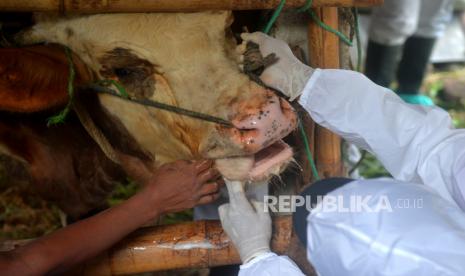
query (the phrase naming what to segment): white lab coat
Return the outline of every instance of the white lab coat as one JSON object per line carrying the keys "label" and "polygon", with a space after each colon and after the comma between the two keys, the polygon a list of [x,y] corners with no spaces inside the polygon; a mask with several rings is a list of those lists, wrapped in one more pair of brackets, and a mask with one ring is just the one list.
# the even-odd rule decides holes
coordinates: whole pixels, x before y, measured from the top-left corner
{"label": "white lab coat", "polygon": [[454,0],[385,0],[383,5],[373,8],[372,17],[372,21],[370,27],[370,39],[378,43],[386,45],[402,45],[408,37],[412,35],[429,38],[436,38],[441,36],[444,32],[449,21],[451,20]]}
{"label": "white lab coat", "polygon": [[[299,101],[317,123],[329,129],[358,146],[375,154],[395,179],[358,180],[334,191],[329,194],[346,196],[357,194],[388,196],[394,211],[356,213],[346,212],[313,212],[309,215],[307,232],[308,240],[307,256],[320,275],[438,275],[465,275],[465,165],[465,130],[454,129],[448,113],[439,108],[405,104],[394,92],[375,84],[360,73],[342,70],[321,70],[317,69],[308,82]],[[300,275],[295,266],[288,258],[271,254],[260,256],[252,262],[242,266],[239,275]],[[396,202],[400,199],[413,202],[422,198],[422,208],[397,209]]]}

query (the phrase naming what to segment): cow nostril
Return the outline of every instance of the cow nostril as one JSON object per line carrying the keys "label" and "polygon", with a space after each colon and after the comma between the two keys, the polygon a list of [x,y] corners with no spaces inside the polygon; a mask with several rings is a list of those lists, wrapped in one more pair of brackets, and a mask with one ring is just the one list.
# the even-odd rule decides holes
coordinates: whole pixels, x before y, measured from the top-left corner
{"label": "cow nostril", "polygon": [[251,145],[255,144],[255,141],[256,139],[259,135],[259,130],[257,129],[239,129],[240,137],[241,142],[247,145]]}
{"label": "cow nostril", "polygon": [[284,99],[271,94],[266,100],[258,103],[255,107],[250,102],[248,105],[238,106],[236,115],[231,121],[234,126],[234,134],[236,141],[239,141],[243,144],[248,145],[248,149],[253,151],[267,146],[290,133],[295,125],[295,112],[292,106]]}

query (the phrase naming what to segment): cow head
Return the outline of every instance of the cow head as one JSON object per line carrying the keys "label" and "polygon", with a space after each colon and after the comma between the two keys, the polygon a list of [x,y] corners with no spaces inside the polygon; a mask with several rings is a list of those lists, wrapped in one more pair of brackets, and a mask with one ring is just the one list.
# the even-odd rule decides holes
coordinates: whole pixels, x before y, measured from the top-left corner
{"label": "cow head", "polygon": [[292,150],[280,140],[296,127],[296,115],[289,103],[251,80],[238,69],[239,54],[235,50],[236,44],[228,29],[232,16],[227,12],[207,12],[203,13],[135,14],[106,14],[85,16],[63,19],[43,20],[18,38],[24,44],[43,42],[59,43],[68,46],[87,66],[98,79],[115,79],[125,86],[129,95],[135,98],[152,100],[219,117],[231,121],[235,127],[230,128],[130,102],[110,95],[98,95],[101,105],[114,121],[125,128],[140,148],[151,155],[156,165],[180,159],[197,159],[202,158],[215,159],[219,169],[227,178],[245,180],[262,180],[272,174],[279,173],[292,158]]}

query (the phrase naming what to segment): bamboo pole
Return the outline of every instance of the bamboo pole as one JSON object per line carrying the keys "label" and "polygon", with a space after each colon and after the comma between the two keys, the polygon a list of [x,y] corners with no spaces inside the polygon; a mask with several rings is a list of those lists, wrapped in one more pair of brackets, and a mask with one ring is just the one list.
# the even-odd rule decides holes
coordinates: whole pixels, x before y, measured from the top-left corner
{"label": "bamboo pole", "polygon": [[[91,13],[114,12],[155,12],[178,11],[222,10],[242,10],[273,9],[280,3],[280,0],[262,0],[258,1],[246,0],[199,0],[197,1],[185,0],[91,0],[0,0],[0,11],[49,11],[67,13]],[[346,6],[368,7],[382,4],[382,0],[313,0],[313,7],[330,6]],[[306,0],[287,0],[284,8],[291,8],[302,7],[306,2]]]}
{"label": "bamboo pole", "polygon": [[[76,275],[121,275],[184,268],[203,268],[240,263],[239,255],[222,228],[219,221],[198,221],[179,224],[142,228],[127,237],[112,248],[75,269],[69,274]],[[292,228],[292,221],[290,216],[283,216],[274,218],[273,225],[272,250],[280,254],[286,254],[290,243]]]}
{"label": "bamboo pole", "polygon": [[[309,25],[308,32],[310,63],[313,68],[339,68],[339,38],[333,34],[323,29],[312,20]],[[315,156],[317,167],[320,177],[325,178],[335,176],[341,176],[343,172],[341,153],[341,141],[339,137],[321,126],[317,126],[315,132],[315,141],[316,149]],[[315,9],[315,11],[322,21],[336,30],[338,27],[338,9],[333,7]]]}
{"label": "bamboo pole", "polygon": [[[110,249],[80,265],[71,271],[65,275],[90,275],[94,276],[123,275],[147,272],[161,271],[173,269],[205,268],[233,264],[240,264],[239,255],[218,221],[212,220],[208,221],[200,221],[177,224],[148,227],[142,228],[132,233]],[[278,254],[285,254],[289,251],[292,229],[292,216],[280,216],[273,219],[273,234],[271,244],[272,251]],[[12,250],[25,245],[34,239],[26,240],[7,241],[0,244],[0,252]]]}

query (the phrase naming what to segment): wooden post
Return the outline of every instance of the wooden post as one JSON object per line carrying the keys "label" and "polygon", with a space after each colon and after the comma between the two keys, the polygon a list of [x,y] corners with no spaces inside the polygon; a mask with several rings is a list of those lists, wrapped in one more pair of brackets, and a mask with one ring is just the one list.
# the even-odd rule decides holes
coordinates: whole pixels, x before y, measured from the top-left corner
{"label": "wooden post", "polygon": [[[310,65],[315,68],[339,68],[339,38],[335,35],[323,29],[312,20],[309,24],[308,32]],[[341,176],[343,171],[341,152],[341,141],[339,137],[321,126],[317,126],[315,130],[315,143],[316,147],[315,157],[318,171],[321,178],[325,178],[335,176]],[[338,29],[338,12],[336,7],[328,7],[326,8],[318,8],[314,10],[318,17],[325,23],[335,29]]]}
{"label": "wooden post", "polygon": [[[137,1],[131,0],[31,0],[0,0],[0,11],[50,11],[66,13],[91,13],[114,12],[158,12],[175,11],[179,12],[186,11],[217,10],[244,10],[273,9],[277,7],[281,0],[262,0],[258,1],[244,0],[218,0],[214,1],[208,0],[200,0],[196,1],[186,0],[139,0]],[[352,6],[365,7],[377,5],[381,4],[383,0],[313,0],[313,7],[330,6],[344,6],[348,7]],[[304,6],[307,0],[287,0],[284,8],[295,8]]]}

